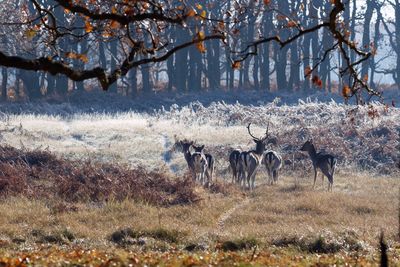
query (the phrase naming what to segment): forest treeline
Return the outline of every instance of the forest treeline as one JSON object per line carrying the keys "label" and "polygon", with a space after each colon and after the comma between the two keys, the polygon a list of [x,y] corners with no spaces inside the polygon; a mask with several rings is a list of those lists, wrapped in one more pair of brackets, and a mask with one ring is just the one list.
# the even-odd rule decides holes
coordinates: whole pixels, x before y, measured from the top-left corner
{"label": "forest treeline", "polygon": [[[276,90],[289,92],[317,90],[340,91],[351,83],[350,78],[341,72],[347,68],[345,59],[339,52],[333,52],[337,47],[337,43],[328,28],[322,28],[301,36],[284,47],[275,42],[262,43],[253,53],[257,56],[251,56],[240,63],[233,61],[234,51],[243,51],[253,39],[276,35],[279,28],[279,37],[284,39],[291,35],[297,27],[310,28],[328,17],[332,6],[332,1],[322,0],[307,0],[301,1],[281,0],[274,2],[274,9],[264,10],[267,0],[261,1],[246,0],[246,18],[237,21],[236,27],[227,29],[233,34],[228,35],[225,41],[232,49],[228,53],[222,40],[212,40],[180,50],[161,62],[141,65],[129,70],[128,74],[110,86],[109,91],[132,97],[158,90],[185,92],[193,92],[205,90],[217,90],[252,89],[266,91]],[[389,75],[396,84],[400,84],[400,0],[370,0],[362,1],[350,0],[344,1],[345,9],[338,24],[345,25],[347,36],[361,47],[373,51],[373,56],[362,62],[358,67],[362,77],[373,89],[379,89],[380,81],[377,75]],[[1,72],[1,96],[3,100],[22,98],[33,100],[55,95],[64,97],[69,91],[100,90],[98,83],[91,81],[76,82],[60,75],[53,76],[50,72],[37,72],[2,67]],[[54,49],[42,43],[35,43],[35,39],[40,39],[40,33],[35,33],[30,36],[32,30],[13,24],[17,16],[28,17],[36,12],[34,4],[30,1],[14,1],[6,0],[1,3],[0,45],[3,51],[34,58]],[[58,43],[58,47],[64,54],[70,51],[79,51],[79,54],[70,54],[71,62],[76,68],[85,68],[98,64],[105,69],[114,69],[119,64],[124,51],[124,36],[85,38],[79,40],[64,38]],[[66,11],[59,7],[51,0],[37,0],[43,5],[52,6],[55,18],[59,23],[73,28],[73,33],[84,35],[88,32],[88,26],[83,18],[70,20]],[[196,6],[209,14],[209,19],[229,16],[229,11],[242,1],[232,0],[219,1],[205,0]],[[193,38],[186,29],[172,24],[164,33],[171,43],[183,43]],[[357,62],[357,53],[347,47],[351,62]],[[31,42],[21,41],[26,36],[31,37]],[[312,75],[307,75],[310,69],[314,70]],[[209,26],[204,31],[211,31]],[[14,10],[11,16],[10,9]]]}

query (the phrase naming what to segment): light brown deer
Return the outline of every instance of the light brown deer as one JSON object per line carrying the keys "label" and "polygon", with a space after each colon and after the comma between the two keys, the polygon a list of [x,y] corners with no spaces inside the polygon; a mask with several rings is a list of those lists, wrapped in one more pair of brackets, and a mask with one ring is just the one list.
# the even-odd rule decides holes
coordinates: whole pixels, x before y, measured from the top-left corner
{"label": "light brown deer", "polygon": [[328,185],[328,191],[332,191],[334,175],[336,165],[337,161],[335,157],[331,154],[317,153],[314,145],[312,139],[307,140],[300,149],[302,151],[308,152],[312,162],[314,171],[314,177],[313,190],[315,187],[318,169],[320,169],[323,174],[322,178],[323,180],[324,175],[328,177],[329,184]]}
{"label": "light brown deer", "polygon": [[279,176],[279,170],[281,169],[282,165],[282,158],[277,152],[270,150],[265,153],[263,157],[262,163],[266,168],[268,173],[269,179],[269,184],[273,184],[278,182]]}
{"label": "light brown deer", "polygon": [[254,150],[241,152],[239,158],[239,171],[240,183],[244,189],[246,181],[250,190],[254,190],[255,186],[255,180],[256,172],[258,168],[262,161],[264,151],[266,147],[266,143],[269,137],[268,132],[268,126],[264,136],[260,138],[255,137],[251,132],[250,128],[251,124],[250,122],[247,127],[249,135],[251,136],[253,140],[256,144],[256,149]]}
{"label": "light brown deer", "polygon": [[[175,150],[181,151],[183,153],[189,169],[192,174],[193,179],[194,181],[199,180],[201,184],[204,184],[204,177],[207,167],[207,160],[204,154],[197,152],[192,153],[190,152],[190,148],[193,144],[195,142],[186,140],[179,140],[181,141],[176,141],[173,148]],[[197,179],[197,176],[199,176],[199,179]]]}
{"label": "light brown deer", "polygon": [[212,182],[212,181],[214,170],[215,161],[213,156],[211,154],[205,153],[203,151],[205,146],[204,145],[200,146],[195,146],[197,145],[192,144],[193,149],[194,147],[195,152],[200,153],[205,156],[206,162],[207,162],[205,174],[207,179],[206,184],[207,186],[211,184]]}

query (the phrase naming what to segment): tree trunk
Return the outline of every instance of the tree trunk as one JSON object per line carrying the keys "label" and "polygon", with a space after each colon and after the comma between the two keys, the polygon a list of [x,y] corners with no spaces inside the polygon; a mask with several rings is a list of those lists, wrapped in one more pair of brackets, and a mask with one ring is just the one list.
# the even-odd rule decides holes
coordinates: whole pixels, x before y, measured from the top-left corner
{"label": "tree trunk", "polygon": [[190,90],[195,91],[197,92],[201,90],[202,86],[201,80],[202,74],[202,54],[198,51],[196,47],[193,46],[189,48],[189,76],[189,80]]}
{"label": "tree trunk", "polygon": [[7,89],[8,75],[8,71],[6,67],[2,68],[2,77],[1,94],[1,99],[2,101],[6,101],[7,99]]}
{"label": "tree trunk", "polygon": [[[287,68],[288,54],[289,48],[290,47],[286,46],[282,48],[277,44],[275,42],[274,47],[276,71],[277,86],[279,91],[287,91],[288,89],[287,76],[286,72]],[[278,9],[285,14],[289,14],[290,12],[289,1],[278,1]],[[290,34],[290,30],[284,28],[286,25],[286,19],[279,22],[282,25],[283,29],[281,30],[280,37],[282,40],[286,40]]]}
{"label": "tree trunk", "polygon": [[[374,29],[374,37],[373,42],[374,48],[377,48],[378,47],[381,36],[380,29],[381,20],[382,20],[380,9],[380,6],[376,5],[376,1],[374,4],[378,12],[376,13],[378,14],[377,18],[375,22]],[[371,75],[370,80],[370,85],[373,89],[377,89],[377,85],[375,83],[375,78],[376,66],[375,57],[372,57],[370,60]]]}
{"label": "tree trunk", "polygon": [[[290,46],[290,74],[288,84],[288,89],[293,90],[297,90],[300,84],[300,78],[299,67],[300,63],[299,56],[298,40],[294,40]],[[299,11],[296,5],[299,2],[295,1],[291,1],[291,13],[293,14],[299,12]]]}
{"label": "tree trunk", "polygon": [[129,81],[130,79],[129,85],[130,83],[130,94],[132,98],[135,98],[137,95],[137,68],[133,68],[130,70]]}
{"label": "tree trunk", "polygon": [[[110,42],[110,54],[111,60],[110,58],[111,71],[115,70],[117,66],[118,50],[118,41],[116,40],[114,40]],[[117,93],[118,90],[117,85],[117,81],[110,86],[109,91],[113,93]]]}
{"label": "tree trunk", "polygon": [[40,91],[39,77],[37,73],[30,71],[23,70],[19,70],[18,72],[19,74],[17,75],[19,79],[21,79],[23,83],[26,90],[27,95],[28,95],[30,100],[35,100],[39,99],[43,96],[42,95]]}
{"label": "tree trunk", "polygon": [[[400,84],[400,38],[396,38],[396,44],[394,48],[396,52],[397,59],[396,60],[396,66],[395,73],[393,76],[396,83],[396,84]],[[395,2],[395,5],[393,6],[395,10],[395,36],[400,36],[400,1],[398,0],[393,1]]]}
{"label": "tree trunk", "polygon": [[[367,7],[364,15],[364,19],[363,28],[364,28],[362,40],[362,47],[365,49],[370,49],[370,44],[371,40],[370,33],[370,25],[372,18],[372,17],[374,10],[374,5],[372,0],[367,0],[366,5]],[[367,61],[363,61],[361,69],[361,75],[362,79],[364,79],[368,80],[369,67],[370,63],[369,60]]]}
{"label": "tree trunk", "polygon": [[[320,50],[321,45],[320,47],[319,32],[315,31],[311,33],[311,47],[312,55],[311,55],[313,67],[315,67],[312,75],[319,75],[319,67],[316,67],[320,59],[319,60]],[[319,9],[323,7],[322,6],[321,0],[316,0],[318,1],[312,1],[310,5],[310,14],[309,16],[313,19],[310,26],[312,27],[318,24],[318,19],[320,18]]]}
{"label": "tree trunk", "polygon": [[150,75],[150,66],[148,65],[143,65],[139,68],[141,69],[142,77],[142,92],[145,94],[151,93],[152,91],[152,85]]}

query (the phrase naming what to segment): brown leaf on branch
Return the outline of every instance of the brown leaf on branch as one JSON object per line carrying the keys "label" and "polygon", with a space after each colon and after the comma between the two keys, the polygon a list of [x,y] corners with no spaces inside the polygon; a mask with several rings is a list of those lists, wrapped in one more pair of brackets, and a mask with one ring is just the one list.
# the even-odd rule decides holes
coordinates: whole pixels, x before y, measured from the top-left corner
{"label": "brown leaf on branch", "polygon": [[306,66],[304,70],[304,73],[305,77],[310,79],[311,78],[312,70],[310,66]]}
{"label": "brown leaf on branch", "polygon": [[296,22],[292,20],[290,20],[289,22],[288,20],[287,26],[288,28],[292,28],[297,26],[298,25],[297,22]]}
{"label": "brown leaf on branch", "polygon": [[196,15],[196,11],[193,9],[189,9],[189,10],[186,15],[188,17],[194,17]]}
{"label": "brown leaf on branch", "polygon": [[232,64],[232,68],[235,69],[239,69],[241,66],[241,62],[239,61],[234,61]]}
{"label": "brown leaf on branch", "polygon": [[196,47],[199,52],[201,53],[205,53],[206,52],[206,48],[205,47],[204,42],[198,42],[197,44],[196,42]]}
{"label": "brown leaf on branch", "polygon": [[120,26],[120,24],[116,21],[111,21],[110,26],[111,29],[118,29]]}
{"label": "brown leaf on branch", "polygon": [[93,31],[93,27],[91,23],[89,22],[91,21],[86,20],[85,23],[85,32],[88,33],[92,32]]}
{"label": "brown leaf on branch", "polygon": [[351,96],[351,90],[349,86],[348,85],[344,85],[342,89],[342,96],[347,99],[348,98]]}

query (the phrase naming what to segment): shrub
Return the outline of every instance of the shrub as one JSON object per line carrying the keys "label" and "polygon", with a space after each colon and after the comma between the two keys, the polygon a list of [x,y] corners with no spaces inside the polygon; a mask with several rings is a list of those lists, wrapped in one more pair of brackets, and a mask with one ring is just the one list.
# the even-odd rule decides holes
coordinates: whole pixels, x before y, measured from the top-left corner
{"label": "shrub", "polygon": [[160,172],[147,171],[143,168],[130,169],[124,166],[104,163],[94,163],[87,161],[75,161],[58,158],[49,152],[36,150],[32,151],[21,150],[8,146],[0,146],[0,195],[4,197],[20,195],[30,198],[55,198],[61,201],[71,202],[82,201],[90,201],[95,202],[102,201],[132,199],[158,205],[172,205],[193,203],[199,200],[194,190],[194,183],[186,177],[179,179]]}

